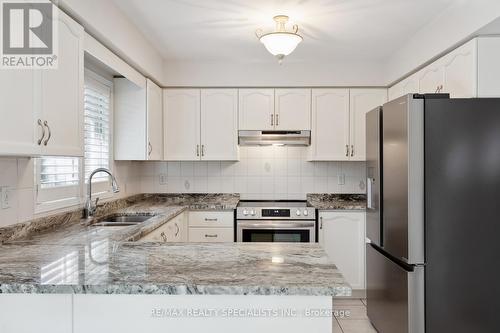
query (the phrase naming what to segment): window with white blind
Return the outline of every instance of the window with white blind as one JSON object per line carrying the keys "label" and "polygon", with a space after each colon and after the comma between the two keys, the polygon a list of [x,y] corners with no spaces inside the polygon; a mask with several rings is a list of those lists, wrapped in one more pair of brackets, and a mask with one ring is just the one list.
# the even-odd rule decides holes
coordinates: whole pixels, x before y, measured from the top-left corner
{"label": "window with white blind", "polygon": [[[111,129],[111,120],[110,116],[111,110],[111,96],[112,86],[111,82],[86,69],[85,76],[84,107],[85,128],[84,126],[85,149],[84,174],[85,183],[88,183],[88,179],[91,172],[97,168],[110,168],[110,157],[111,151],[110,147]],[[96,174],[93,178],[93,182],[108,182],[109,180],[107,173]],[[98,189],[99,185],[95,187]]]}
{"label": "window with white blind", "polygon": [[[43,211],[70,206],[80,203],[82,195],[86,193],[86,187],[90,173],[97,168],[103,167],[110,169],[111,165],[111,116],[112,82],[89,70],[85,70],[84,107],[84,159],[69,157],[52,157],[46,156],[35,159],[35,165],[37,196],[37,211]],[[110,193],[108,175],[103,173],[93,176],[93,193],[102,196]]]}

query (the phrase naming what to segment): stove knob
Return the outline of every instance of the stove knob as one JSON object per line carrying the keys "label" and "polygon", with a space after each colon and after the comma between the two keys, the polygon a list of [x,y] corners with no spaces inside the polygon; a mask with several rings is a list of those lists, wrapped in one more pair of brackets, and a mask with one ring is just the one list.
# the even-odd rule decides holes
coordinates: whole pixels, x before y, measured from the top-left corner
{"label": "stove knob", "polygon": [[250,213],[250,215],[255,216],[256,213],[255,210],[251,210]]}
{"label": "stove knob", "polygon": [[300,210],[297,210],[296,213],[297,216],[300,216],[301,214]]}
{"label": "stove knob", "polygon": [[248,211],[246,210],[247,209],[243,210],[243,215],[246,216],[248,215]]}
{"label": "stove knob", "polygon": [[308,211],[306,210],[304,210],[303,213],[304,216],[308,216]]}

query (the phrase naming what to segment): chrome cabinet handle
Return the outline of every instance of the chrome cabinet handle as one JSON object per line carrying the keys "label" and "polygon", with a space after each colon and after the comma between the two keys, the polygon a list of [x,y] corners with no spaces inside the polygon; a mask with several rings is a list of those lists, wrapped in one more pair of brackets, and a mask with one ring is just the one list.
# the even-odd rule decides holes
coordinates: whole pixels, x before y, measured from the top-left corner
{"label": "chrome cabinet handle", "polygon": [[219,220],[216,218],[205,218],[205,221],[210,222],[215,222]]}
{"label": "chrome cabinet handle", "polygon": [[45,139],[44,144],[46,147],[48,143],[51,138],[51,131],[50,126],[49,126],[47,121],[44,121],[44,126],[46,126],[48,130],[48,136],[46,140]]}
{"label": "chrome cabinet handle", "polygon": [[279,126],[279,114],[277,114],[275,115],[276,121],[275,120],[276,126]]}
{"label": "chrome cabinet handle", "polygon": [[443,87],[443,85],[438,85],[436,88],[435,94],[436,93],[440,93],[442,91]]}
{"label": "chrome cabinet handle", "polygon": [[274,126],[274,115],[273,114],[269,115],[271,116],[271,126]]}
{"label": "chrome cabinet handle", "polygon": [[37,141],[38,145],[42,145],[41,144],[45,136],[45,127],[44,127],[41,119],[38,119],[38,122],[37,122],[39,126],[40,126],[42,130],[42,134],[39,140]]}
{"label": "chrome cabinet handle", "polygon": [[205,234],[205,237],[208,238],[216,238],[219,236],[216,234],[211,235],[209,234]]}
{"label": "chrome cabinet handle", "polygon": [[354,155],[354,145],[351,145],[351,157],[355,156]]}
{"label": "chrome cabinet handle", "polygon": [[205,156],[205,145],[202,145],[201,148],[201,155],[202,157]]}
{"label": "chrome cabinet handle", "polygon": [[323,217],[320,217],[320,230],[324,229],[323,228]]}
{"label": "chrome cabinet handle", "polygon": [[151,142],[148,142],[148,149],[149,147],[148,152],[148,156],[151,156],[152,152],[152,147]]}
{"label": "chrome cabinet handle", "polygon": [[349,155],[349,145],[346,145],[346,155],[344,156],[348,157]]}
{"label": "chrome cabinet handle", "polygon": [[167,238],[164,232],[163,232],[159,235],[161,236],[163,241],[166,242],[167,242]]}
{"label": "chrome cabinet handle", "polygon": [[177,223],[174,223],[176,228],[175,237],[177,237],[179,233],[180,229]]}
{"label": "chrome cabinet handle", "polygon": [[200,146],[198,145],[196,145],[196,156],[200,157],[198,156],[200,156]]}

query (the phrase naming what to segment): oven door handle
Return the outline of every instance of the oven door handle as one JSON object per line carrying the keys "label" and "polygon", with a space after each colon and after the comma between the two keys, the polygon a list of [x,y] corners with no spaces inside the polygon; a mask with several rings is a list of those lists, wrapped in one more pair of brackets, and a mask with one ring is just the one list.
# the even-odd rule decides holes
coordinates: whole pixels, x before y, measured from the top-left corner
{"label": "oven door handle", "polygon": [[282,221],[261,221],[257,222],[253,221],[252,222],[248,221],[237,221],[237,225],[239,228],[250,229],[261,229],[292,228],[310,228],[315,226],[315,221],[298,221],[294,222]]}

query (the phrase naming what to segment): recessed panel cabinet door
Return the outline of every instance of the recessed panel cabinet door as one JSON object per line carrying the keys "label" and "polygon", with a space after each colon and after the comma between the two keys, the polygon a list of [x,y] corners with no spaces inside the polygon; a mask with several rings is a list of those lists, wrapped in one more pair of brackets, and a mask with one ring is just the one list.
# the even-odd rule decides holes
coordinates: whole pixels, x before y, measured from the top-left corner
{"label": "recessed panel cabinet door", "polygon": [[200,89],[166,89],[164,92],[164,151],[165,160],[198,160],[201,158],[200,135]]}
{"label": "recessed panel cabinet door", "polygon": [[451,98],[471,98],[477,96],[477,84],[476,80],[477,66],[477,39],[474,39],[446,55],[443,59],[443,63],[444,83],[443,92],[449,92]]}
{"label": "recessed panel cabinet door", "polygon": [[349,89],[312,89],[312,108],[311,155],[309,159],[319,161],[326,161],[333,160],[337,161],[348,160],[349,128]]}
{"label": "recessed panel cabinet door", "polygon": [[350,89],[350,136],[349,159],[352,161],[366,161],[366,143],[365,139],[366,123],[366,113],[374,109],[375,107],[383,105],[387,100],[387,89]]}
{"label": "recessed panel cabinet door", "polygon": [[294,88],[290,89],[275,89],[275,130],[310,130],[311,128],[310,124],[311,118],[311,89],[303,89]]}
{"label": "recessed panel cabinet door", "polygon": [[365,289],[365,212],[339,212],[320,212],[319,242],[333,263],[337,266],[353,289]]}
{"label": "recessed panel cabinet door", "polygon": [[236,89],[203,89],[201,93],[201,156],[202,160],[238,160],[238,136],[237,132],[238,120],[238,93]]}
{"label": "recessed panel cabinet door", "polygon": [[443,72],[442,59],[439,60],[426,67],[419,72],[419,79],[418,77],[419,85],[419,92],[423,94],[426,93],[433,93],[440,92],[444,87],[444,76]]}
{"label": "recessed panel cabinet door", "polygon": [[163,159],[163,125],[162,90],[155,83],[148,79],[146,92],[147,94],[147,120],[148,132],[147,130],[148,140],[147,154],[149,160],[159,160]]}
{"label": "recessed panel cabinet door", "polygon": [[0,72],[0,155],[35,155],[39,153],[40,147],[37,142],[42,136],[42,127],[36,123],[41,117],[39,111],[35,109],[34,92],[35,86],[34,71],[30,70],[12,69],[13,70],[2,69]]}
{"label": "recessed panel cabinet door", "polygon": [[60,10],[58,16],[59,21],[58,28],[58,65],[57,69],[42,70],[41,75],[41,94],[43,119],[47,122],[47,129],[50,133],[50,137],[42,147],[44,155],[83,156],[83,73],[84,67],[83,60],[83,28]]}
{"label": "recessed panel cabinet door", "polygon": [[274,119],[274,89],[239,89],[239,130],[270,130],[274,129],[275,120]]}

